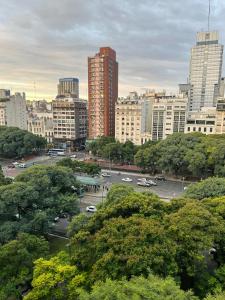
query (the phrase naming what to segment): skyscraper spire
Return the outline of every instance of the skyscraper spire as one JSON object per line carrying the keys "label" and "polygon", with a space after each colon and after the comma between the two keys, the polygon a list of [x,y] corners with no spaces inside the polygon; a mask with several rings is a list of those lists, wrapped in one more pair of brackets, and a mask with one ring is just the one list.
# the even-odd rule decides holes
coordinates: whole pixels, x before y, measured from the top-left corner
{"label": "skyscraper spire", "polygon": [[208,17],[208,33],[210,30],[210,21],[211,7],[211,0],[209,0],[209,4]]}

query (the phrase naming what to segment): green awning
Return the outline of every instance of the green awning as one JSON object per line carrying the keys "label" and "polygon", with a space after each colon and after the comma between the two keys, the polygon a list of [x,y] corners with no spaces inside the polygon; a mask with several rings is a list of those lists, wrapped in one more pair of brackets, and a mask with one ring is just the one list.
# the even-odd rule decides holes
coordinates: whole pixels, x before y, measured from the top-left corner
{"label": "green awning", "polygon": [[101,184],[102,180],[101,182],[101,179],[95,178],[84,176],[75,176],[77,181],[84,185],[96,186]]}

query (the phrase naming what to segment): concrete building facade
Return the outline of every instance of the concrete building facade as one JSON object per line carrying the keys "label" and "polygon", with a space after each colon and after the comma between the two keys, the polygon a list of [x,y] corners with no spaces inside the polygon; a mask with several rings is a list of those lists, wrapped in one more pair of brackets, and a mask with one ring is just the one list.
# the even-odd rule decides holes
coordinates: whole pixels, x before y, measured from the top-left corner
{"label": "concrete building facade", "polygon": [[84,144],[87,136],[87,101],[85,100],[70,97],[68,98],[57,98],[52,102],[53,112],[54,139],[54,142],[59,142],[66,143],[73,147],[79,144]]}
{"label": "concrete building facade", "polygon": [[186,98],[182,95],[176,97],[174,96],[166,96],[155,100],[152,110],[152,140],[155,141],[164,139],[168,136],[174,133],[179,132],[184,132],[185,130],[186,117],[187,113],[187,108],[188,98]]}
{"label": "concrete building facade", "polygon": [[102,47],[99,52],[93,57],[88,57],[88,111],[89,133],[89,139],[94,139],[100,136],[115,136],[115,104],[117,100],[118,96],[118,64],[116,60],[116,52],[109,47]]}
{"label": "concrete building facade", "polygon": [[204,107],[198,112],[190,112],[188,113],[187,122],[185,126],[185,133],[198,132],[206,134],[215,134],[216,132],[216,107]]}
{"label": "concrete building facade", "polygon": [[119,142],[124,143],[127,141],[131,141],[137,145],[141,145],[151,139],[151,114],[152,110],[153,100],[149,100],[145,98],[138,96],[136,92],[132,92],[127,98],[119,98],[116,104],[115,125],[115,137]]}
{"label": "concrete building facade", "polygon": [[219,36],[218,32],[197,32],[197,41],[196,45],[192,48],[191,53],[190,67],[189,80],[190,87],[188,109],[190,111],[200,111],[202,107],[211,107],[216,106],[217,99],[220,93],[221,76],[223,56],[223,45],[219,45]]}
{"label": "concrete building facade", "polygon": [[57,97],[61,97],[70,96],[74,98],[79,98],[79,79],[77,78],[61,78],[59,79],[58,88],[58,93]]}
{"label": "concrete building facade", "polygon": [[13,127],[17,127],[24,130],[27,130],[27,117],[26,104],[25,93],[15,93],[15,95],[10,95],[10,92],[7,90],[1,90],[0,95],[0,125],[10,126]]}

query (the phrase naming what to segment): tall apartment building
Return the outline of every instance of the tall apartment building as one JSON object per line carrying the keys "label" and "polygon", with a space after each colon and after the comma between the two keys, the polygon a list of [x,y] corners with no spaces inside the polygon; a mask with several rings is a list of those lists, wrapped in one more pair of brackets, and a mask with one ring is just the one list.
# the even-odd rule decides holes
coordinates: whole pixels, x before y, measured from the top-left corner
{"label": "tall apartment building", "polygon": [[219,44],[219,36],[218,32],[197,32],[197,41],[196,45],[192,48],[191,53],[190,67],[189,80],[190,87],[189,102],[188,107],[189,111],[199,111],[203,107],[211,107],[216,106],[217,101],[220,91],[221,75],[223,56],[223,45]]}
{"label": "tall apartment building", "polygon": [[115,137],[119,142],[124,143],[129,140],[130,141],[137,145],[142,145],[147,141],[151,139],[151,121],[153,100],[149,100],[143,97],[139,96],[136,92],[132,92],[128,97],[124,98],[119,98],[116,104],[115,125]]}
{"label": "tall apartment building", "polygon": [[177,132],[184,132],[185,128],[186,119],[187,107],[188,98],[186,98],[182,95],[176,97],[174,96],[166,96],[155,100],[152,110],[152,140],[155,141],[165,139],[167,136]]}
{"label": "tall apartment building", "polygon": [[102,47],[99,52],[93,57],[88,57],[88,110],[89,132],[89,138],[92,139],[96,138],[99,136],[114,136],[115,132],[115,104],[117,100],[118,96],[118,64],[116,60],[116,52],[109,47]]}
{"label": "tall apartment building", "polygon": [[79,98],[79,80],[76,78],[61,78],[60,80],[59,78],[58,89],[58,96],[56,97],[61,97],[70,96],[74,98]]}
{"label": "tall apartment building", "polygon": [[15,127],[17,127],[24,130],[27,130],[27,117],[26,104],[25,93],[19,94],[21,93],[15,93],[15,95],[10,95],[10,91],[8,90],[0,90],[0,125],[10,126]]}
{"label": "tall apartment building", "polygon": [[71,147],[80,145],[85,143],[85,141],[87,134],[87,101],[81,99],[69,97],[63,98],[57,98],[52,102],[53,112],[54,134],[54,143],[65,143]]}

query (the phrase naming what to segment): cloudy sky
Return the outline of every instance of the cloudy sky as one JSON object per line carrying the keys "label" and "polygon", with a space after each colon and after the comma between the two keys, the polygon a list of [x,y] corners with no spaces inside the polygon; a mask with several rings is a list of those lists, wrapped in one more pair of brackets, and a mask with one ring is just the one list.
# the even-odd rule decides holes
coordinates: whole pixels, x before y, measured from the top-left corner
{"label": "cloudy sky", "polygon": [[[87,98],[87,57],[95,54],[100,46],[110,46],[116,50],[119,64],[119,95],[123,96],[133,89],[143,93],[145,88],[166,89],[168,93],[177,91],[177,84],[187,81],[190,49],[195,42],[196,31],[207,30],[207,19],[208,7],[207,0],[118,0],[0,0],[0,88],[9,88],[13,91],[25,91],[29,99],[36,97],[50,99],[55,97],[58,78],[63,77],[78,77],[80,81],[80,93],[82,97]],[[212,4],[211,27],[220,31],[221,42],[225,43],[225,28],[224,24],[225,0],[211,0]]]}

